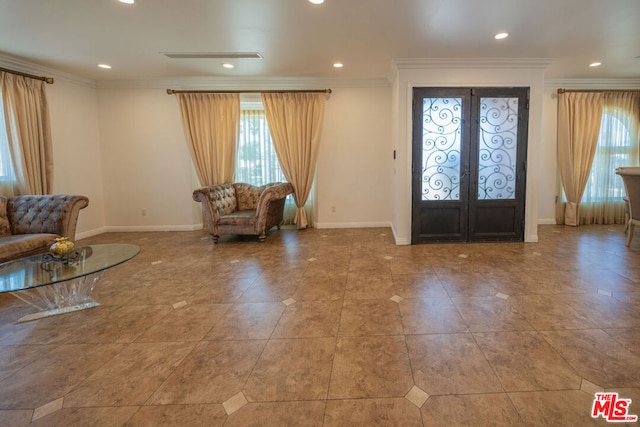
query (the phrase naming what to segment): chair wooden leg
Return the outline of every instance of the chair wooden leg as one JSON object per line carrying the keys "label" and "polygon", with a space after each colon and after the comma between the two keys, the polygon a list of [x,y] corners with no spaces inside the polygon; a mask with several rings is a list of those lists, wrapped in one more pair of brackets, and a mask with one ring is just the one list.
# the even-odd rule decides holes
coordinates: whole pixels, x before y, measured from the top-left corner
{"label": "chair wooden leg", "polygon": [[627,237],[626,246],[630,246],[630,244],[632,240],[634,232],[634,224],[631,219],[630,219],[628,223]]}
{"label": "chair wooden leg", "polygon": [[212,237],[214,245],[215,244],[217,244],[219,239],[219,236],[217,235],[213,235]]}
{"label": "chair wooden leg", "polygon": [[266,238],[266,234],[262,234],[258,236],[260,244],[264,242]]}

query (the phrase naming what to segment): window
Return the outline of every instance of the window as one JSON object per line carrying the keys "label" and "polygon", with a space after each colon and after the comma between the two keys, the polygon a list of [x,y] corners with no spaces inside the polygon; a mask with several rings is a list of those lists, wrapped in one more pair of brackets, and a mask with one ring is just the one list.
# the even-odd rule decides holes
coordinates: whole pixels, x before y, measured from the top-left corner
{"label": "window", "polygon": [[[581,203],[581,216],[586,215],[585,223],[602,223],[606,224],[621,223],[624,215],[622,198],[625,194],[625,189],[621,178],[615,174],[615,169],[619,167],[638,165],[638,142],[634,136],[634,118],[631,113],[623,109],[612,106],[604,106],[599,136],[590,174]],[[611,206],[615,206],[612,210]]]}
{"label": "window", "polygon": [[630,130],[629,121],[634,119],[623,111],[605,108],[603,113],[600,131],[591,171],[583,198],[584,202],[611,201],[620,201],[625,194],[624,187],[622,181],[615,173],[616,167],[637,166],[638,142],[633,140]]}
{"label": "window", "polygon": [[2,187],[9,186],[15,186],[16,180],[10,154],[8,138],[6,132],[5,118],[2,100],[2,94],[0,91],[0,184]]}
{"label": "window", "polygon": [[236,182],[243,182],[258,186],[264,185],[271,182],[283,182],[288,181],[281,169],[271,137],[265,113],[260,106],[242,107],[240,119],[240,132],[236,157]]}

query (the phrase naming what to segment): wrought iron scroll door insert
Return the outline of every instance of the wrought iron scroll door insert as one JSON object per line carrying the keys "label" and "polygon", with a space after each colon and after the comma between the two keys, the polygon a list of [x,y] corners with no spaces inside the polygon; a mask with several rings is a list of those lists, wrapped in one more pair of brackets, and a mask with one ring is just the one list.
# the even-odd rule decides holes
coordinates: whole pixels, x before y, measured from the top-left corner
{"label": "wrought iron scroll door insert", "polygon": [[522,241],[524,237],[524,216],[526,156],[528,125],[528,88],[415,88],[413,95],[412,243],[451,241]]}

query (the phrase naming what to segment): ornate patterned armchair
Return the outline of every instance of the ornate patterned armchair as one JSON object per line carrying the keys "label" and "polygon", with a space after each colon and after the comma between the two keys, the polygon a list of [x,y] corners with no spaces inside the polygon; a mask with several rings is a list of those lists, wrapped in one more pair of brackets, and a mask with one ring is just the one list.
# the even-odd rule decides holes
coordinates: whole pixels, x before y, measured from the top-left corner
{"label": "ornate patterned armchair", "polygon": [[193,200],[202,203],[205,217],[209,232],[216,244],[220,235],[257,235],[261,243],[265,240],[267,231],[276,225],[279,229],[282,222],[285,199],[287,195],[293,193],[293,187],[288,183],[273,183],[258,187],[243,183],[226,183],[196,189],[193,193]]}

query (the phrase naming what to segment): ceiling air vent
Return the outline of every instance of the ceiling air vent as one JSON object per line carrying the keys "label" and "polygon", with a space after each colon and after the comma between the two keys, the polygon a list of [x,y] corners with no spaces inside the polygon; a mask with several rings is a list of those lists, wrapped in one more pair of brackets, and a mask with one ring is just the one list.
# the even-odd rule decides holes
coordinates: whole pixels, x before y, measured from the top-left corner
{"label": "ceiling air vent", "polygon": [[263,58],[260,53],[256,52],[211,52],[189,53],[166,52],[163,54],[170,58],[179,59],[259,59]]}

